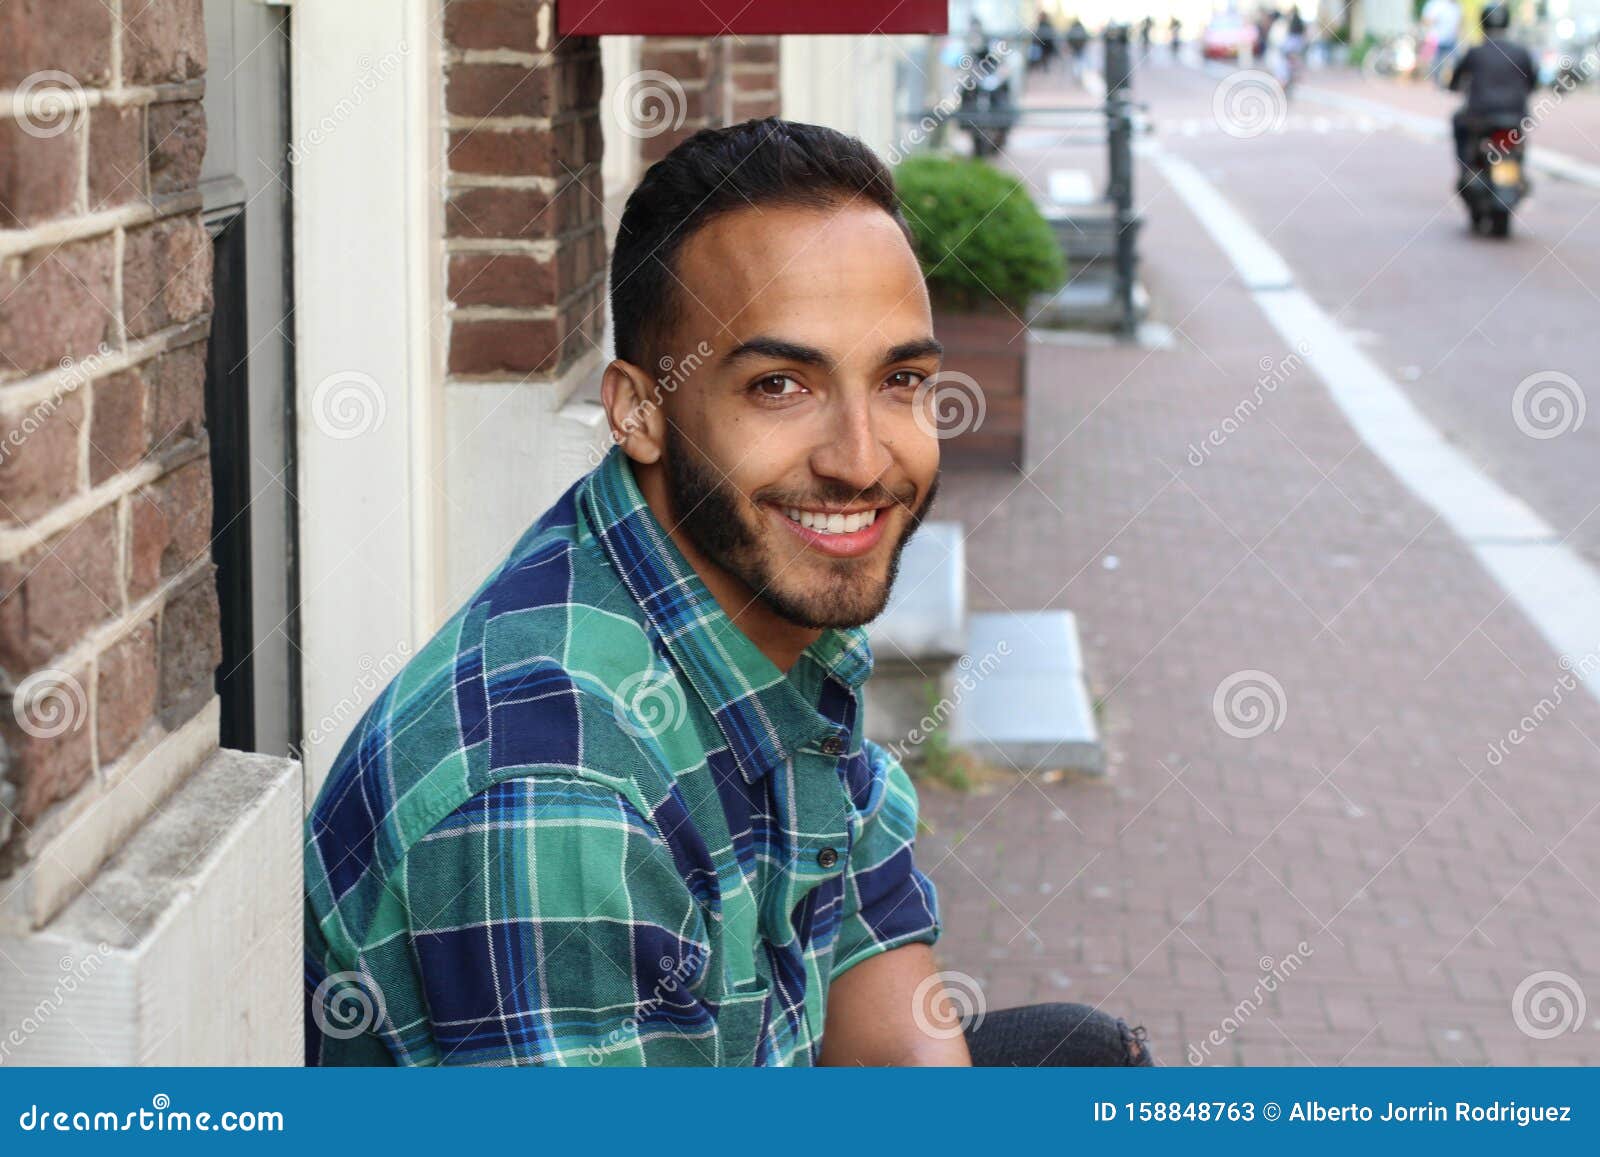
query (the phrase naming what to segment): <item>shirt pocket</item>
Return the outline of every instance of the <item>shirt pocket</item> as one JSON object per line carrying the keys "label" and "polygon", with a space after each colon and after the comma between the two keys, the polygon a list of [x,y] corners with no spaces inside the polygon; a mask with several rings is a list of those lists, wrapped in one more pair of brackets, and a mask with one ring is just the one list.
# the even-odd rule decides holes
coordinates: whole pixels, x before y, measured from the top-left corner
{"label": "shirt pocket", "polygon": [[727,1067],[749,1067],[757,1064],[761,1045],[766,1035],[770,1008],[770,990],[763,987],[756,990],[730,994],[719,1004],[716,1015],[718,1049],[717,1065]]}

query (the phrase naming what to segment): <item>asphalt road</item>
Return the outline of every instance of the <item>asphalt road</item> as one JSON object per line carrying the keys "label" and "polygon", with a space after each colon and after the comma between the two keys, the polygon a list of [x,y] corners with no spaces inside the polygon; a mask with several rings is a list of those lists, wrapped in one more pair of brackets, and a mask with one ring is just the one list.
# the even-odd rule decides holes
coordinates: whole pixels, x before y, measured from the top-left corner
{"label": "asphalt road", "polygon": [[[1423,138],[1418,118],[1449,110],[1451,98],[1417,85],[1365,84],[1343,75],[1309,79],[1310,91],[1290,103],[1280,129],[1252,136],[1257,123],[1216,114],[1219,75],[1190,68],[1152,66],[1140,73],[1138,89],[1162,146],[1195,163],[1288,261],[1300,285],[1355,335],[1441,432],[1505,489],[1524,500],[1589,560],[1600,562],[1600,230],[1600,188],[1543,175],[1518,214],[1509,243],[1473,237],[1453,189],[1453,159],[1445,142]],[[1581,92],[1563,100],[1533,132],[1532,150],[1551,140],[1585,161],[1600,151],[1600,95]],[[1362,111],[1368,103],[1403,109],[1407,119],[1389,124]],[[1357,95],[1360,103],[1340,108],[1317,98],[1318,91]]]}

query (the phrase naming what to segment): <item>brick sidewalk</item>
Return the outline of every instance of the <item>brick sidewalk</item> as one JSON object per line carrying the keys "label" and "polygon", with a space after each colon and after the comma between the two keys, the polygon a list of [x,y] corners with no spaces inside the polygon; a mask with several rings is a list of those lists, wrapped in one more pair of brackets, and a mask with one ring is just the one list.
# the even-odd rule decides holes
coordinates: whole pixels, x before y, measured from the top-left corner
{"label": "brick sidewalk", "polygon": [[[1291,359],[1194,218],[1148,167],[1140,167],[1146,273],[1156,316],[1180,331],[1172,350],[1033,345],[1029,387],[1030,473],[949,473],[938,515],[965,523],[974,609],[1066,607],[1079,613],[1094,694],[1102,701],[1112,772],[1101,781],[1056,782],[1007,774],[968,796],[925,785],[920,856],[939,886],[947,920],[941,962],[978,979],[990,1008],[1043,999],[1091,1002],[1146,1025],[1163,1063],[1334,1064],[1571,1063],[1600,1061],[1600,1017],[1552,1040],[1519,1029],[1512,996],[1525,977],[1551,969],[1567,974],[1600,1002],[1600,705],[1582,692],[1560,691],[1557,658],[1455,539],[1364,450],[1309,369]],[[1267,688],[1270,729],[1246,739],[1253,718],[1214,711],[1214,695],[1233,677]],[[1254,388],[1266,366],[1284,380],[1208,454],[1197,451]],[[1488,749],[1555,692],[1566,701],[1493,764]],[[1012,161],[1041,186],[1052,160],[1021,150]]]}

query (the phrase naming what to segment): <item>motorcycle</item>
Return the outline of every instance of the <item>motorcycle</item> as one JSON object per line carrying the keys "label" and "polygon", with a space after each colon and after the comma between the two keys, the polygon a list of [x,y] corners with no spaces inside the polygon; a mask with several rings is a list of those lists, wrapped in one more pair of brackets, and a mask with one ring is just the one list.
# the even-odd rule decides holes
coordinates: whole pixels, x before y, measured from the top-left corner
{"label": "motorcycle", "polygon": [[1473,232],[1498,238],[1509,237],[1512,213],[1531,189],[1526,174],[1524,129],[1520,118],[1508,116],[1474,118],[1466,122],[1467,163],[1463,166],[1458,189],[1470,212]]}

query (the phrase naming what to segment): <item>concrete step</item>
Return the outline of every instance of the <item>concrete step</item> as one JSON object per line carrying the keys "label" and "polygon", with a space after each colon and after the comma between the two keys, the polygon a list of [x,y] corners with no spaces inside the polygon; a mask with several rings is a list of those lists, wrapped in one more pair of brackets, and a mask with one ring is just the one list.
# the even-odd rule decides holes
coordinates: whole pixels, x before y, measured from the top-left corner
{"label": "concrete step", "polygon": [[897,579],[887,609],[867,629],[874,657],[874,672],[865,691],[865,727],[866,735],[903,761],[914,762],[930,730],[922,725],[932,706],[947,698],[954,669],[966,640],[966,573],[963,525],[952,521],[924,522],[902,552]]}
{"label": "concrete step", "polygon": [[[1105,267],[1107,275],[1102,276],[1098,266],[1094,271],[1082,271],[1054,294],[1035,296],[1029,307],[1032,324],[1036,329],[1067,329],[1112,330],[1121,326],[1123,314],[1109,266]],[[1135,321],[1142,321],[1148,312],[1148,294],[1143,285],[1137,282],[1134,287]]]}
{"label": "concrete step", "polygon": [[951,742],[985,763],[1024,774],[1057,769],[1096,774],[1105,772],[1104,751],[1085,680],[1075,615],[1068,611],[1050,610],[1034,612],[982,612],[969,616],[966,654],[956,667],[955,680],[962,691],[953,714]]}
{"label": "concrete step", "polygon": [[[1107,200],[1081,206],[1043,206],[1042,210],[1072,268],[1095,258],[1114,256],[1119,232],[1113,206]],[[1141,224],[1140,218],[1135,216],[1129,226],[1136,236]]]}

